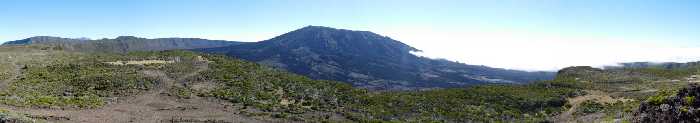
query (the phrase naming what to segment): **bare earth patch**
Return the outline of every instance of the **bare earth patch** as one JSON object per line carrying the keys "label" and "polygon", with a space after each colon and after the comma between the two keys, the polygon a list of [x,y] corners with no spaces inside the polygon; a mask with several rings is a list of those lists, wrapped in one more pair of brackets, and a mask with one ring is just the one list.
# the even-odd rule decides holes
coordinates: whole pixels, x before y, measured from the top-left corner
{"label": "bare earth patch", "polygon": [[139,65],[156,64],[163,64],[174,63],[174,61],[156,60],[143,60],[139,61],[121,61],[109,62],[105,62],[105,63],[113,65]]}
{"label": "bare earth patch", "polygon": [[[570,106],[571,104],[571,108],[563,112],[557,116],[555,117],[555,121],[553,122],[577,122],[576,119],[573,114],[577,109],[580,105],[582,103],[588,100],[590,100],[603,104],[609,104],[614,103],[618,101],[626,102],[628,101],[632,101],[632,99],[618,98],[614,98],[612,97],[607,93],[601,91],[593,90],[586,90],[587,94],[588,95],[573,97],[575,98],[568,98],[567,101]],[[601,115],[599,114],[593,114],[596,115]]]}
{"label": "bare earth patch", "polygon": [[[144,123],[175,122],[200,122],[245,123],[274,122],[295,122],[285,120],[248,117],[240,114],[240,109],[229,102],[214,98],[194,96],[188,99],[179,98],[169,93],[168,89],[178,85],[181,80],[209,68],[206,64],[198,66],[199,69],[183,77],[177,77],[177,79],[167,76],[163,71],[151,70],[142,71],[142,75],[158,78],[158,85],[152,89],[139,95],[127,97],[117,97],[109,99],[108,104],[100,108],[92,109],[53,109],[37,108],[17,107],[4,105],[0,105],[0,109],[5,109],[9,111],[25,114],[30,117],[36,119],[42,119],[50,122],[65,123],[126,123],[131,122]],[[149,60],[144,61],[132,61],[125,64],[169,63],[172,61]]]}

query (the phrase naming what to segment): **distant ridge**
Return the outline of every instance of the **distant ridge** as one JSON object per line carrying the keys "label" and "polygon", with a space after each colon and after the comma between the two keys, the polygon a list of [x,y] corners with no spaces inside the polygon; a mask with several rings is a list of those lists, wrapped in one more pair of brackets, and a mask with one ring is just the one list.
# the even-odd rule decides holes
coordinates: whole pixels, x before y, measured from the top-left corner
{"label": "distant ridge", "polygon": [[218,40],[211,40],[195,38],[165,38],[149,39],[130,36],[120,36],[114,39],[103,39],[95,40],[75,39],[45,36],[37,36],[26,39],[6,42],[2,45],[21,45],[38,44],[53,45],[67,50],[99,52],[114,52],[123,53],[131,51],[158,51],[180,49],[187,49],[208,48],[221,47],[242,44],[242,42]]}

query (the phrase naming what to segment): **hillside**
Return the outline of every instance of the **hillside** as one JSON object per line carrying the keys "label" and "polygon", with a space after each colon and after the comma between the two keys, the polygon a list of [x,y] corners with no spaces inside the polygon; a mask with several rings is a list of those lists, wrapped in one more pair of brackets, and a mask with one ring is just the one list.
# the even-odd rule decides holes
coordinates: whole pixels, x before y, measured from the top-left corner
{"label": "hillside", "polygon": [[[648,72],[648,68],[602,69],[583,66],[566,68],[559,71],[556,79],[520,85],[478,85],[462,88],[438,89],[426,91],[371,91],[341,82],[312,79],[254,63],[219,55],[204,54],[186,51],[173,51],[114,53],[79,52],[61,49],[57,46],[32,44],[0,46],[0,109],[0,121],[99,122],[169,122],[179,120],[245,122],[523,122],[599,122],[632,121],[641,116],[637,111],[652,115],[655,104],[660,104],[672,94],[689,84],[700,82],[698,78],[691,78],[696,73],[682,74],[686,69],[665,69],[666,73],[680,73],[676,74],[661,74],[657,71]],[[675,76],[689,76],[679,81]]]}
{"label": "hillside", "polygon": [[[314,34],[320,33],[320,37],[345,37],[340,39],[331,38],[334,43],[326,44],[322,41],[304,44],[307,36],[301,36],[296,39],[284,35],[270,40],[257,43],[247,43],[228,47],[197,49],[203,51],[220,53],[236,48],[255,48],[244,50],[232,50],[253,56],[269,54],[274,58],[283,58],[303,66],[310,59],[313,71],[332,62],[339,69],[350,63],[359,66],[350,68],[382,68],[378,71],[408,70],[406,79],[390,80],[377,79],[371,82],[385,82],[383,86],[367,85],[321,79],[299,75],[284,65],[270,64],[264,60],[257,63],[228,56],[177,50],[159,51],[141,51],[137,48],[125,48],[128,50],[81,50],[86,44],[98,44],[99,40],[89,41],[70,39],[52,39],[47,43],[40,39],[13,42],[0,46],[0,122],[167,122],[190,121],[257,122],[629,122],[646,122],[687,121],[695,118],[696,83],[700,83],[700,69],[695,62],[654,64],[646,63],[630,63],[619,67],[595,68],[587,66],[578,66],[561,69],[552,80],[535,81],[525,84],[501,84],[509,82],[491,80],[472,84],[481,84],[465,87],[454,87],[461,84],[426,81],[410,83],[412,70],[432,70],[458,74],[488,73],[492,76],[527,77],[534,73],[498,69],[419,57],[409,53],[417,49],[396,41],[367,32],[333,29],[325,27],[308,27],[297,31]],[[425,87],[453,87],[446,89],[398,91],[376,91],[371,89],[413,89]],[[365,45],[349,43],[352,37],[364,37],[379,42]],[[378,51],[347,49],[357,46],[378,48]],[[431,78],[449,77],[450,73],[428,73],[441,76]],[[364,55],[377,60],[362,61]],[[109,47],[120,47],[113,43],[103,43]],[[285,47],[296,47],[303,50],[286,50]],[[371,67],[364,66],[357,62],[367,62]],[[325,71],[317,71],[318,75],[326,75]],[[287,55],[277,54],[282,51],[289,51]],[[122,37],[110,40],[131,39]],[[291,72],[275,68],[286,68]],[[414,65],[409,68],[401,65]],[[374,52],[386,52],[378,55]],[[295,35],[300,32],[289,32]],[[415,63],[411,59],[420,61]]]}
{"label": "hillside", "polygon": [[438,60],[417,56],[411,53],[421,51],[415,48],[390,38],[367,31],[357,31],[317,26],[309,26],[263,41],[226,47],[198,49],[197,51],[222,54],[255,62],[287,70],[299,74],[308,76],[314,79],[321,79],[341,81],[350,83],[356,86],[375,89],[401,89],[443,87],[457,87],[467,85],[490,83],[526,83],[538,80],[545,80],[553,78],[554,73],[542,72],[530,72],[502,69],[476,65],[468,65],[445,60]]}
{"label": "hillside", "polygon": [[[565,68],[559,71],[556,80],[559,81],[566,81],[572,85],[568,87],[574,87],[586,92],[586,94],[567,99],[568,111],[554,117],[553,121],[558,122],[644,122],[655,121],[649,119],[639,120],[639,111],[648,112],[649,103],[657,104],[667,96],[678,91],[687,86],[700,82],[696,77],[700,72],[697,72],[698,68],[688,67],[662,68],[652,65],[653,66],[619,67],[602,69],[585,66],[581,66]],[[673,120],[663,120],[666,121],[675,121]]]}
{"label": "hillside", "polygon": [[[50,122],[170,122],[170,120],[183,120],[205,121],[209,120],[229,122],[295,122],[307,120],[321,120],[300,115],[314,111],[308,108],[318,109],[322,106],[329,107],[321,109],[332,110],[331,105],[338,105],[320,99],[343,99],[334,93],[349,93],[339,89],[350,87],[341,83],[326,81],[315,81],[299,76],[263,67],[253,63],[223,57],[179,51],[157,52],[131,52],[124,54],[75,52],[58,49],[54,46],[38,45],[16,45],[14,46],[0,46],[1,67],[6,68],[1,70],[0,91],[0,113],[15,114],[14,117],[29,117],[36,120],[46,120]],[[290,116],[300,117],[295,120],[291,118],[271,119],[272,116],[290,110],[300,112]],[[284,104],[281,100],[291,100],[296,98],[304,100]],[[285,105],[298,106],[292,109]]]}
{"label": "hillside", "polygon": [[374,92],[333,81],[315,80],[256,64],[223,56],[202,54],[185,51],[131,52],[124,54],[76,52],[45,45],[14,45],[0,47],[1,68],[0,74],[0,118],[14,120],[45,120],[51,122],[145,122],[169,121],[180,119],[201,121],[214,120],[233,122],[374,122],[384,121],[401,122],[468,122],[507,121],[542,121],[562,110],[564,102],[562,96],[574,94],[576,90],[544,83],[528,85],[489,85],[441,90],[393,92]]}
{"label": "hillside", "polygon": [[149,39],[130,36],[121,36],[114,39],[85,40],[81,39],[73,39],[56,37],[42,36],[38,36],[20,40],[5,42],[3,45],[22,45],[35,44],[54,45],[58,48],[74,51],[103,52],[110,52],[125,53],[131,51],[159,51],[179,49],[187,49],[206,48],[221,47],[242,44],[242,42],[215,40],[210,40],[194,38],[167,38]]}

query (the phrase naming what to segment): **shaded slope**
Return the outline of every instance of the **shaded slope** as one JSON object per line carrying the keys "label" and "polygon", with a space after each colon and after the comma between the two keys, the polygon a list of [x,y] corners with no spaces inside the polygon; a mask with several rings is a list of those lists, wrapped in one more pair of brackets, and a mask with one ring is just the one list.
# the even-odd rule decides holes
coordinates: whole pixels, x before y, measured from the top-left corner
{"label": "shaded slope", "polygon": [[450,87],[484,83],[523,83],[535,80],[551,79],[554,73],[540,72],[529,72],[492,68],[484,66],[468,65],[445,60],[437,60],[417,56],[411,53],[419,50],[391,38],[366,31],[357,31],[315,26],[308,26],[265,41],[220,48],[199,49],[199,51],[224,54],[284,69],[316,79],[324,79],[348,82],[358,86],[371,88],[396,89],[434,87]]}

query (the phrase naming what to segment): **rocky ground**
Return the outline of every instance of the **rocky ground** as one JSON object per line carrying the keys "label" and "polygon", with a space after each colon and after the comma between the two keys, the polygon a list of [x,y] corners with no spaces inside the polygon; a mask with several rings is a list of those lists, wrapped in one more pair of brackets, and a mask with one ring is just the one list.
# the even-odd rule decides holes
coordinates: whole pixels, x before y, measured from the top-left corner
{"label": "rocky ground", "polygon": [[693,123],[700,122],[700,101],[697,100],[697,97],[700,97],[700,85],[696,84],[691,84],[689,87],[682,89],[676,93],[672,93],[667,95],[662,95],[664,94],[657,95],[658,100],[649,100],[641,104],[639,109],[634,113],[635,117],[634,122],[655,123]]}

